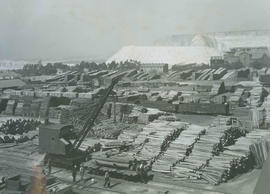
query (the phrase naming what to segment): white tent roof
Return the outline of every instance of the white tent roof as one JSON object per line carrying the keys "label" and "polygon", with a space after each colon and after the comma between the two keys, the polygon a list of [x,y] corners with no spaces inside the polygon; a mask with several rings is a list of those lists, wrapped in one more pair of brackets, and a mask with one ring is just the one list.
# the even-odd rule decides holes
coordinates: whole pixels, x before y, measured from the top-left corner
{"label": "white tent roof", "polygon": [[201,64],[203,63],[208,64],[210,60],[211,56],[216,56],[221,54],[215,49],[209,47],[193,46],[189,47],[163,46],[126,46],[121,49],[114,55],[105,62],[110,64],[113,60],[118,63],[130,60],[138,61],[142,63],[158,63],[156,64],[165,63],[170,67],[175,64],[184,65],[192,63],[196,63]]}

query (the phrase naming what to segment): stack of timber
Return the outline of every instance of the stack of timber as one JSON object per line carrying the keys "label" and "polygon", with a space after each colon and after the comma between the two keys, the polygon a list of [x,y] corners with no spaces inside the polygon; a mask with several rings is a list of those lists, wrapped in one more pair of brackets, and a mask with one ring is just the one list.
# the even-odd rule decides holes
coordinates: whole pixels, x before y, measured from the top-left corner
{"label": "stack of timber", "polygon": [[105,150],[110,149],[114,149],[119,148],[130,145],[131,144],[123,141],[117,140],[101,139],[100,142],[101,146],[102,144],[102,149]]}
{"label": "stack of timber", "polygon": [[[235,144],[223,147],[223,150],[218,153],[218,155],[213,155],[206,165],[196,171],[195,170],[198,182],[206,181],[204,182],[216,185],[222,182],[225,182],[239,174],[246,172],[254,167],[255,163],[263,165],[263,158],[265,158],[267,154],[267,150],[269,150],[269,143],[265,143],[270,136],[270,132],[265,130],[254,130],[246,135],[245,137],[241,137],[236,140]],[[257,142],[257,144],[261,144],[260,146],[254,145],[254,142]],[[261,139],[264,137],[266,139]]]}
{"label": "stack of timber", "polygon": [[253,143],[246,137],[240,137],[234,145],[228,146],[227,146],[225,151],[220,153],[218,156],[214,156],[209,162],[208,164],[205,168],[201,169],[200,177],[208,182],[208,183],[216,185],[222,182],[225,182],[230,179],[239,174],[246,172],[254,166],[254,160],[249,149],[249,146]]}
{"label": "stack of timber", "polygon": [[154,164],[152,168],[152,170],[158,172],[168,173],[170,172],[172,167],[177,163],[184,160],[185,157],[188,156],[191,151],[194,144],[199,140],[201,135],[205,133],[205,129],[203,127],[195,125],[188,125],[185,130],[181,132],[180,136],[170,143],[170,145],[167,150]]}
{"label": "stack of timber", "polygon": [[213,80],[218,80],[222,78],[227,72],[228,71],[224,68],[220,68],[216,70],[213,74]]}
{"label": "stack of timber", "polygon": [[117,139],[121,141],[125,142],[129,142],[129,140],[127,139],[125,139],[125,134],[128,135],[126,134],[136,133],[137,131],[141,131],[141,126],[136,124],[132,124],[122,123],[116,122],[116,123],[112,120],[104,120],[92,128],[94,129],[90,134],[89,132],[89,136],[94,137],[102,138],[107,139]]}
{"label": "stack of timber", "polygon": [[104,175],[106,171],[109,171],[111,177],[122,178],[132,181],[138,180],[138,175],[136,171],[129,168],[134,160],[134,158],[131,153],[127,152],[119,153],[120,152],[115,150],[115,154],[110,151],[112,153],[105,152],[97,152],[92,155],[92,160],[89,161],[85,163],[85,166],[87,166],[89,171],[91,174]]}
{"label": "stack of timber", "polygon": [[24,106],[24,103],[23,102],[19,102],[17,105],[16,109],[15,110],[15,115],[18,116],[23,116],[24,112],[23,110]]}
{"label": "stack of timber", "polygon": [[263,100],[267,95],[268,97],[268,92],[263,87],[259,86],[260,87],[253,87],[251,91],[250,89],[250,95],[249,102],[251,106],[256,107],[261,106]]}
{"label": "stack of timber", "polygon": [[134,130],[126,130],[124,131],[118,136],[118,140],[125,142],[134,142],[135,138],[138,136],[138,132]]}
{"label": "stack of timber", "polygon": [[206,131],[205,135],[202,135],[198,141],[194,145],[192,151],[189,156],[184,158],[184,160],[177,164],[173,167],[173,172],[172,172],[174,176],[184,180],[191,180],[201,182],[201,170],[208,166],[209,162],[213,157],[214,155],[218,155],[224,148],[224,146],[235,142],[230,139],[235,139],[244,134],[242,133],[235,133],[235,130],[232,130],[232,126],[227,125],[229,118],[225,117],[218,117],[214,122]]}
{"label": "stack of timber", "polygon": [[262,107],[264,107],[265,111],[265,124],[268,128],[270,125],[270,95],[268,96],[264,99],[264,103],[263,103]]}
{"label": "stack of timber", "polygon": [[188,123],[181,122],[175,121],[177,122],[171,122],[159,120],[156,120],[145,127],[135,140],[135,144],[141,144],[145,143],[141,150],[137,153],[135,157],[139,160],[150,161],[154,162],[166,151],[169,146],[170,143],[176,139],[185,128],[187,124]]}
{"label": "stack of timber", "polygon": [[41,118],[45,118],[47,115],[47,111],[48,113],[49,106],[51,99],[51,97],[45,97],[41,103],[40,108],[40,112],[39,114]]}
{"label": "stack of timber", "polygon": [[222,85],[218,84],[214,84],[210,92],[210,95],[218,95],[219,94],[220,86]]}
{"label": "stack of timber", "polygon": [[257,169],[258,168],[262,168],[263,165],[265,160],[267,159],[269,151],[270,151],[270,131],[266,130],[262,130],[256,129],[258,130],[253,131],[247,135],[247,139],[248,137],[253,143],[250,147],[251,152],[255,160]]}
{"label": "stack of timber", "polygon": [[17,104],[15,100],[8,100],[7,106],[6,107],[5,114],[9,115],[13,115]]}

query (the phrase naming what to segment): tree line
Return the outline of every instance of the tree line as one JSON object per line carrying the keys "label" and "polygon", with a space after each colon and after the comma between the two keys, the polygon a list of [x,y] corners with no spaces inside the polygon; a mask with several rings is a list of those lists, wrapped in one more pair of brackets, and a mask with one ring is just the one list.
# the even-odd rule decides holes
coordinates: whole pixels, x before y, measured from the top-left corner
{"label": "tree line", "polygon": [[28,64],[24,65],[23,69],[17,70],[15,72],[19,73],[24,76],[31,76],[48,75],[52,75],[56,74],[58,70],[61,70],[62,72],[71,71],[84,72],[86,68],[89,72],[93,71],[108,70],[124,70],[135,69],[139,69],[140,65],[140,63],[135,61],[127,61],[119,63],[117,63],[114,61],[110,63],[106,64],[107,63],[103,63],[97,64],[99,63],[93,62],[81,61],[80,63],[73,66],[68,65],[60,62],[54,63],[47,63],[46,65],[42,65],[41,62],[40,62],[36,64]]}

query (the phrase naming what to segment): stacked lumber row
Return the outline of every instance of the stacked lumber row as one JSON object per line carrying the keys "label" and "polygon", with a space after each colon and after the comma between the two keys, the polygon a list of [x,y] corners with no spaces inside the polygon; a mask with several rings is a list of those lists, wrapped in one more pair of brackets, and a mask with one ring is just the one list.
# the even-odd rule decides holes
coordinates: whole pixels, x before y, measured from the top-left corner
{"label": "stacked lumber row", "polygon": [[103,150],[109,149],[113,149],[117,148],[126,147],[131,145],[131,142],[127,142],[119,140],[113,140],[105,139],[101,139],[100,142],[101,145]]}
{"label": "stacked lumber row", "polygon": [[161,172],[165,172],[169,173],[171,171],[171,167],[175,166],[175,164],[181,161],[183,161],[186,156],[188,156],[193,146],[197,141],[204,132],[205,134],[205,130],[203,127],[195,125],[188,125],[186,129],[187,130],[182,131],[179,137],[174,140],[176,141],[171,142],[169,147],[162,157],[156,161],[152,167],[153,172],[154,171]]}
{"label": "stacked lumber row", "polygon": [[[267,152],[269,149],[269,143],[263,143],[268,141],[266,140],[270,140],[270,131],[262,130],[254,130],[246,135],[246,137],[241,137],[237,139],[236,144],[225,147],[225,151],[218,154],[218,156],[214,156],[209,162],[207,166],[200,171],[200,178],[201,178],[212,184],[218,184],[222,182],[225,182],[240,173],[243,173],[254,167],[254,157],[258,164],[263,164],[263,158],[266,158]],[[256,142],[262,146],[258,146],[254,145]],[[261,139],[265,137],[266,139]]]}
{"label": "stacked lumber row", "polygon": [[225,146],[233,145],[239,137],[245,136],[246,135],[246,131],[240,128],[235,126],[232,126],[226,130],[220,140],[220,142],[217,147],[217,150],[215,150],[214,154],[218,155],[223,150]]}
{"label": "stacked lumber row", "polygon": [[214,184],[218,184],[222,182],[225,182],[238,174],[243,173],[247,171],[253,167],[254,163],[254,162],[253,158],[249,149],[249,146],[252,145],[252,141],[251,141],[246,137],[240,137],[234,145],[228,146],[225,151],[219,154],[219,156],[215,156],[210,160],[208,165],[205,168],[201,169],[201,178],[209,182],[207,183]]}
{"label": "stacked lumber row", "polygon": [[219,85],[221,84],[213,84],[213,86],[211,90],[210,95],[218,95],[219,94],[219,90],[221,86]]}
{"label": "stacked lumber row", "polygon": [[60,123],[65,124],[71,124],[72,122],[73,121],[69,118],[72,118],[74,109],[74,107],[70,106],[63,106],[65,107],[61,108]]}
{"label": "stacked lumber row", "polygon": [[14,111],[16,107],[16,101],[14,100],[8,100],[7,106],[6,107],[5,114],[9,115],[13,115],[14,113]]}
{"label": "stacked lumber row", "polygon": [[251,152],[254,157],[256,164],[257,168],[262,168],[264,161],[267,159],[269,151],[270,151],[270,131],[266,130],[257,130],[253,131],[247,135],[247,139],[248,137],[253,143],[250,147]]}
{"label": "stacked lumber row", "polygon": [[263,103],[262,107],[264,107],[265,111],[265,120],[266,126],[269,126],[270,124],[270,95],[268,96],[264,99],[264,103]]}
{"label": "stacked lumber row", "polygon": [[123,131],[118,137],[118,140],[125,142],[134,142],[135,138],[138,136],[138,132],[133,130],[127,130]]}
{"label": "stacked lumber row", "polygon": [[176,138],[177,138],[186,125],[186,123],[180,122],[170,122],[166,121],[156,120],[145,127],[135,140],[135,144],[142,144],[144,145],[141,150],[137,153],[135,157],[139,160],[155,161],[168,147],[170,143],[171,142]]}
{"label": "stacked lumber row", "polygon": [[216,70],[213,74],[213,80],[218,80],[222,78],[227,72],[228,71],[224,68],[220,68]]}
{"label": "stacked lumber row", "polygon": [[95,162],[98,166],[102,166],[107,167],[119,169],[129,169],[130,161],[134,160],[131,154],[126,152],[127,153],[124,153],[112,155],[108,157],[104,154],[98,154],[98,153],[92,156],[93,161],[95,161]]}
{"label": "stacked lumber row", "polygon": [[177,177],[184,179],[199,179],[198,171],[208,164],[209,161],[217,150],[219,150],[220,142],[221,138],[223,137],[224,133],[231,126],[227,126],[228,117],[218,117],[208,129],[207,129],[205,134],[201,136],[199,140],[194,144],[192,151],[184,160],[174,166],[172,174]]}
{"label": "stacked lumber row", "polygon": [[262,99],[268,95],[268,93],[263,87],[259,86],[260,87],[253,87],[251,91],[250,89],[250,99],[249,101],[251,106],[256,107],[260,106],[262,102]]}

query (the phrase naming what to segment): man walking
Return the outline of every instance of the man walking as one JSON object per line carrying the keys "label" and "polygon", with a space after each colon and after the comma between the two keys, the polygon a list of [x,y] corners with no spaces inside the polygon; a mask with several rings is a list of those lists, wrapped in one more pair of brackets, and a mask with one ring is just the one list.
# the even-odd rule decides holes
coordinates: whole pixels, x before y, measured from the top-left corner
{"label": "man walking", "polygon": [[105,178],[104,187],[110,187],[110,178],[109,173],[107,170],[105,173]]}
{"label": "man walking", "polygon": [[49,173],[48,173],[50,176],[52,168],[52,163],[50,157],[48,160],[48,169]]}
{"label": "man walking", "polygon": [[72,171],[73,182],[76,182],[77,168],[76,164],[75,166],[74,164]]}
{"label": "man walking", "polygon": [[82,181],[84,179],[85,169],[84,165],[82,163],[80,169],[80,175]]}

